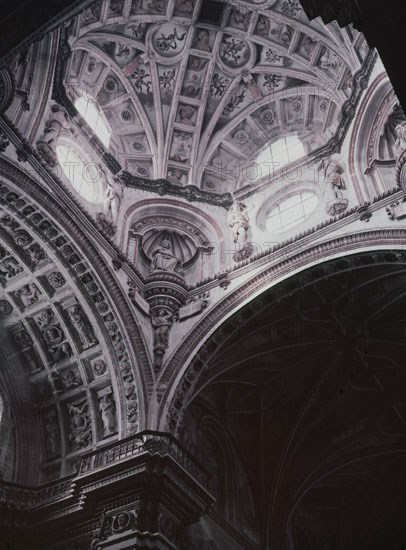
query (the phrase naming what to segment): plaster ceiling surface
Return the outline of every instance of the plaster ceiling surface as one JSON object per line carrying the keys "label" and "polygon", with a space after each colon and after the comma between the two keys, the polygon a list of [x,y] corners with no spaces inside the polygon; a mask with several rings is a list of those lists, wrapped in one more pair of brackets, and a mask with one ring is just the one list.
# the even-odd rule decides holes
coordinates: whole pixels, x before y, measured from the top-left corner
{"label": "plaster ceiling surface", "polygon": [[74,103],[81,93],[89,101],[94,101],[112,130],[109,151],[119,162],[123,169],[143,178],[165,178],[177,185],[193,185],[216,193],[232,192],[250,182],[259,182],[270,172],[257,158],[262,151],[282,137],[293,134],[300,138],[306,155],[326,144],[336,132],[342,117],[341,108],[351,95],[354,75],[360,69],[369,50],[361,34],[350,28],[342,30],[335,24],[327,26],[318,21],[309,22],[297,0],[239,1],[232,2],[189,0],[111,0],[95,4],[76,19],[70,31],[69,43],[72,51],[66,69],[64,80],[68,96]]}

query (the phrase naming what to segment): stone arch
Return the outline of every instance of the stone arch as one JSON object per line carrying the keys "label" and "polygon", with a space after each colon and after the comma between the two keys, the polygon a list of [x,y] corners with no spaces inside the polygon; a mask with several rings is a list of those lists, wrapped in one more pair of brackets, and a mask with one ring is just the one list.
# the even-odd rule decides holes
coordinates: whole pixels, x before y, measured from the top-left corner
{"label": "stone arch", "polygon": [[[62,474],[76,468],[82,451],[107,438],[123,437],[138,432],[146,421],[145,382],[142,373],[148,370],[148,362],[141,334],[124,295],[115,280],[109,267],[80,225],[88,220],[70,198],[60,190],[55,190],[61,201],[57,202],[47,191],[14,164],[1,160],[2,180],[0,187],[0,207],[7,206],[2,212],[2,227],[1,236],[4,246],[2,261],[2,294],[6,295],[3,308],[4,318],[16,314],[12,325],[21,337],[7,348],[24,375],[28,358],[23,349],[34,349],[39,368],[28,374],[25,399],[48,418],[45,429],[35,428],[38,457],[33,461],[24,461],[28,468],[34,468],[35,475],[25,472],[15,472],[13,476],[35,479],[40,468],[33,463],[45,456],[47,447],[56,449],[58,438],[65,438],[65,451],[62,444]],[[31,384],[43,378],[44,363],[50,395],[38,396],[37,406],[32,400]],[[23,442],[30,430],[28,424],[19,436]],[[81,440],[87,423],[90,435]],[[100,378],[95,369],[98,361],[100,369]],[[69,215],[72,209],[76,210],[76,216]],[[7,382],[5,386],[10,388],[14,385]],[[140,369],[142,363],[147,369]],[[10,397],[11,404],[15,395]],[[72,221],[79,218],[81,222]]]}
{"label": "stone arch", "polygon": [[[173,354],[159,378],[160,387],[165,388],[160,399],[160,429],[166,429],[176,433],[187,403],[187,397],[193,394],[194,385],[206,360],[200,357],[201,348],[209,341],[215,348],[215,334],[224,322],[244,306],[248,306],[252,300],[273,286],[310,267],[325,261],[344,257],[343,261],[352,262],[350,257],[347,261],[345,257],[366,251],[372,252],[382,250],[391,250],[395,247],[402,248],[406,242],[406,233],[402,230],[375,230],[339,237],[310,247],[303,252],[294,253],[290,256],[284,255],[284,260],[274,266],[267,268],[243,284],[217,304],[191,332]],[[403,261],[403,255],[399,253],[399,261]]]}

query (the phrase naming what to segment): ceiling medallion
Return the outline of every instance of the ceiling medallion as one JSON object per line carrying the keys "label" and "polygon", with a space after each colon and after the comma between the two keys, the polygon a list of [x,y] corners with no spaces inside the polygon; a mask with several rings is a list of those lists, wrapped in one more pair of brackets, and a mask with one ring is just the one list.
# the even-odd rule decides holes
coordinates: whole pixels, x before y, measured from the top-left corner
{"label": "ceiling medallion", "polygon": [[124,122],[128,122],[132,120],[132,114],[130,110],[126,109],[120,113],[121,120],[122,119]]}
{"label": "ceiling medallion", "polygon": [[260,118],[263,123],[268,125],[273,123],[275,118],[273,110],[269,108],[270,109],[266,109],[260,114]]}
{"label": "ceiling medallion", "polygon": [[135,141],[132,142],[131,146],[134,151],[139,152],[143,152],[145,151],[145,147],[143,143],[140,141],[135,140]]}
{"label": "ceiling medallion", "polygon": [[110,77],[106,79],[104,83],[104,89],[107,93],[111,93],[117,89],[117,83],[115,79],[111,77]]}
{"label": "ceiling medallion", "polygon": [[242,145],[248,142],[249,138],[249,137],[248,133],[244,130],[238,130],[234,135],[234,139],[238,144]]}
{"label": "ceiling medallion", "polygon": [[225,159],[221,156],[217,156],[213,158],[212,163],[215,168],[219,169],[223,169],[225,168],[227,163]]}
{"label": "ceiling medallion", "polygon": [[158,26],[152,35],[151,42],[152,47],[156,54],[165,58],[171,58],[175,57],[181,53],[185,47],[187,32],[187,28],[183,26],[172,24],[174,23],[165,23]]}

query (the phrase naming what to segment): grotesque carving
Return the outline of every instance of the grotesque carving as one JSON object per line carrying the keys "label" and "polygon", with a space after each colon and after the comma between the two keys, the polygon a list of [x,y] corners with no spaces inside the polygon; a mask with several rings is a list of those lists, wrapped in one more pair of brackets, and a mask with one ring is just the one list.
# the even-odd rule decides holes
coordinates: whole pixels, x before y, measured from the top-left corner
{"label": "grotesque carving", "polygon": [[11,257],[7,258],[0,263],[0,278],[3,278],[7,280],[15,276],[19,273],[23,271],[23,268],[19,264],[15,258]]}
{"label": "grotesque carving", "polygon": [[55,271],[48,274],[47,279],[49,283],[55,290],[65,285],[65,280],[60,272],[55,272]]}
{"label": "grotesque carving", "polygon": [[90,420],[87,400],[85,398],[84,400],[68,404],[67,407],[70,418],[70,431],[69,438],[73,451],[79,450],[92,443],[92,436]]}
{"label": "grotesque carving", "polygon": [[67,358],[72,355],[72,351],[70,345],[67,341],[63,331],[59,324],[56,320],[52,311],[48,309],[43,311],[37,316],[36,321],[41,331],[49,353],[54,361],[59,361]]}
{"label": "grotesque carving", "polygon": [[74,305],[69,311],[69,315],[71,322],[77,333],[79,337],[83,349],[86,349],[94,345],[98,342],[94,335],[93,330],[89,322],[85,317],[79,305]]}
{"label": "grotesque carving", "polygon": [[35,284],[31,283],[26,285],[18,291],[18,295],[20,299],[23,304],[24,308],[26,308],[32,305],[38,301],[40,293]]}
{"label": "grotesque carving", "polygon": [[108,437],[112,435],[117,432],[116,407],[114,397],[112,393],[107,393],[101,397],[99,401],[99,409],[103,432],[103,437]]}
{"label": "grotesque carving", "polygon": [[178,266],[179,261],[173,252],[171,243],[167,240],[163,240],[158,248],[154,250],[152,254],[152,258],[151,267],[153,271],[161,271],[174,272]]}
{"label": "grotesque carving", "polygon": [[73,367],[63,371],[60,375],[60,379],[64,390],[68,390],[80,386],[82,383],[82,381],[77,367]]}

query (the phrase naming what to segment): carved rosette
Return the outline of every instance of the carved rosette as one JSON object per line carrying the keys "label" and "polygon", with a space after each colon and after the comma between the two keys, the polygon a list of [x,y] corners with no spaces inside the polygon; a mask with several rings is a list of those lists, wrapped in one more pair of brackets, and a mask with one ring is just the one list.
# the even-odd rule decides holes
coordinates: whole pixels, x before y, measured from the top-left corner
{"label": "carved rosette", "polygon": [[153,341],[154,367],[156,371],[161,367],[165,353],[169,346],[169,333],[174,321],[178,319],[179,308],[185,304],[188,294],[187,287],[182,276],[175,272],[168,272],[164,271],[160,272],[155,271],[150,274],[146,281],[144,296],[150,306],[150,318],[154,337]]}

